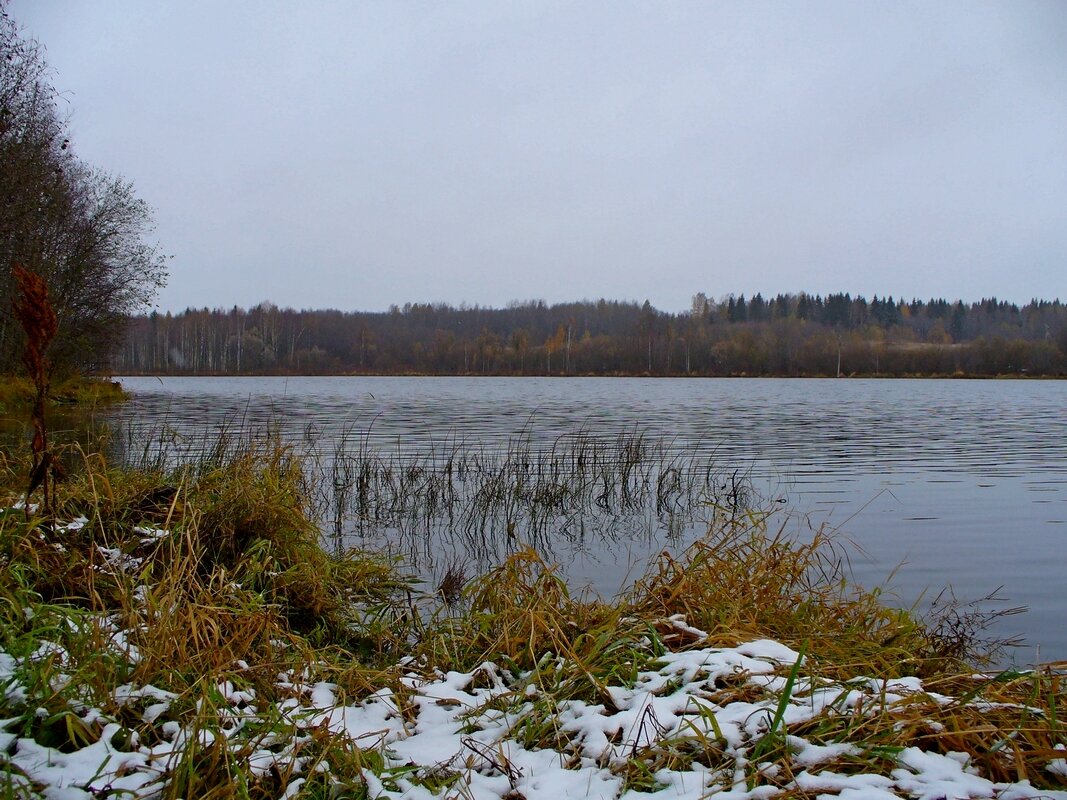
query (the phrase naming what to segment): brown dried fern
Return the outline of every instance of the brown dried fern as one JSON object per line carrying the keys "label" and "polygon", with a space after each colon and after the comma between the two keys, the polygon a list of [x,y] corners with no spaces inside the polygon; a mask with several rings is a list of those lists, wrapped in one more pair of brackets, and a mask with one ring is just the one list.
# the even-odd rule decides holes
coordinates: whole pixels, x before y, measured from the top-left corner
{"label": "brown dried fern", "polygon": [[12,302],[14,313],[26,334],[26,344],[22,361],[35,388],[35,394],[32,412],[33,435],[32,446],[32,462],[25,504],[28,517],[30,496],[38,486],[43,486],[43,509],[47,517],[51,518],[54,507],[55,480],[61,469],[48,447],[45,414],[45,403],[49,382],[49,363],[46,357],[46,351],[56,333],[58,325],[55,313],[48,299],[47,284],[40,276],[16,264],[12,270],[19,292]]}

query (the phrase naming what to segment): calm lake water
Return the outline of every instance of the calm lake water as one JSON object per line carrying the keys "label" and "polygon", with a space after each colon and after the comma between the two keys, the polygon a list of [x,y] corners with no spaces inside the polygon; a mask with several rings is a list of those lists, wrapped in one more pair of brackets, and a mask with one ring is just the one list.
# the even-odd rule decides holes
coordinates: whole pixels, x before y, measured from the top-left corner
{"label": "calm lake water", "polygon": [[[133,441],[165,427],[190,440],[221,426],[263,427],[268,420],[292,441],[329,443],[344,435],[386,452],[416,454],[458,441],[491,451],[521,433],[537,447],[579,430],[606,437],[636,430],[665,441],[673,452],[714,462],[721,475],[743,475],[781,522],[799,533],[826,523],[855,545],[850,562],[858,580],[867,585],[888,583],[905,607],[951,584],[958,598],[977,599],[999,588],[1010,605],[1027,605],[1030,612],[999,621],[996,633],[1024,635],[1027,645],[1008,657],[1021,664],[1067,658],[1067,383],[1050,381],[527,378],[334,378],[121,378],[136,399],[114,413]],[[620,525],[600,527],[570,520],[539,543],[574,582],[610,595],[637,574],[651,555],[666,547],[678,549],[701,531],[692,519],[680,527],[651,512]],[[476,565],[517,545],[524,533],[513,531],[487,550],[459,536],[424,536],[421,544],[404,540],[394,531],[369,531],[346,528],[346,539],[365,544],[376,537],[430,575],[449,562],[468,560]]]}

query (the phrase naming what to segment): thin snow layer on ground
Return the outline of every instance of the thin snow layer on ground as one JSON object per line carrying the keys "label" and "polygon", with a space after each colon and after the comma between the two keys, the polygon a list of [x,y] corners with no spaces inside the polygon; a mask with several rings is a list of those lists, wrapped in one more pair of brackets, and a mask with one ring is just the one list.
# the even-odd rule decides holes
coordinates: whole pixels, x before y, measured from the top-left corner
{"label": "thin snow layer on ground", "polygon": [[[1067,791],[1039,791],[1026,782],[999,785],[979,775],[964,754],[905,749],[880,773],[864,772],[863,743],[819,743],[784,733],[784,727],[830,714],[867,713],[922,694],[937,702],[916,678],[835,682],[800,676],[798,653],[776,642],[760,640],[732,648],[705,648],[665,654],[627,686],[610,686],[602,701],[554,700],[535,674],[513,675],[488,662],[469,673],[407,674],[397,692],[383,688],[356,704],[344,704],[336,686],[289,672],[278,675],[278,688],[290,698],[269,708],[259,706],[254,690],[240,687],[239,672],[216,686],[216,726],[184,729],[166,713],[176,695],[152,686],[118,685],[111,695],[154,733],[140,736],[91,708],[71,708],[97,735],[94,741],[72,752],[60,752],[15,732],[26,715],[0,721],[0,763],[9,785],[51,800],[157,797],[189,748],[222,740],[245,760],[250,775],[289,774],[281,796],[294,797],[310,773],[323,767],[302,760],[300,743],[324,732],[381,756],[361,773],[370,797],[394,798],[460,797],[558,800],[562,798],[708,798],[759,800],[787,792],[849,800],[887,798],[1067,798]],[[25,701],[20,660],[0,650],[0,682],[9,712]],[[777,763],[762,760],[769,736],[776,737]],[[1048,773],[1062,775],[1064,758],[1049,760]],[[732,689],[732,700],[723,703],[723,686]],[[788,774],[782,774],[782,751],[787,752]]]}

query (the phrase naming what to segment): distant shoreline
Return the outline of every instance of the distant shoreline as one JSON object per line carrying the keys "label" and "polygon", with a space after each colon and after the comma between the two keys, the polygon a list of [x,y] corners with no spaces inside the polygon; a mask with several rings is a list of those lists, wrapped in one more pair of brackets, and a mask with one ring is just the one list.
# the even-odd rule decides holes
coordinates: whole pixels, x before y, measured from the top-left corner
{"label": "distant shoreline", "polygon": [[511,378],[518,379],[541,378],[562,379],[587,378],[621,378],[665,380],[678,379],[704,380],[709,379],[779,379],[844,380],[851,379],[876,380],[1067,380],[1067,375],[1006,373],[991,375],[971,373],[890,374],[858,373],[838,376],[822,374],[756,374],[692,375],[678,374],[662,375],[634,373],[533,374],[483,373],[466,373],[456,374],[405,372],[364,372],[306,373],[270,372],[244,373],[123,372],[115,374],[114,379],[119,380],[124,377],[149,378],[268,378],[360,378],[364,377],[457,378]]}

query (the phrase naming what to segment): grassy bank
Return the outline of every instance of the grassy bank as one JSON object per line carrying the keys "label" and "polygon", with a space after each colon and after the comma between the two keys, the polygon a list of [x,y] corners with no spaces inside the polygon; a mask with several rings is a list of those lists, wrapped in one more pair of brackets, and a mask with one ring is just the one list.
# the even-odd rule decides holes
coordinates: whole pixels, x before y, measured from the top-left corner
{"label": "grassy bank", "polygon": [[287,450],[267,444],[177,472],[118,470],[96,455],[81,455],[82,469],[60,486],[54,522],[17,508],[27,464],[5,457],[0,519],[0,797],[198,797],[561,797],[665,791],[667,796],[800,797],[823,796],[1031,796],[1066,786],[1063,677],[1054,669],[984,675],[974,669],[983,649],[970,617],[957,610],[931,621],[882,606],[878,595],[851,587],[831,540],[796,543],[768,529],[760,514],[730,514],[682,557],[658,559],[626,595],[609,602],[574,595],[549,564],[521,546],[493,572],[470,581],[455,570],[437,587],[420,586],[374,553],[328,554],[309,512],[303,471]]}
{"label": "grassy bank", "polygon": [[[90,409],[125,401],[129,397],[118,382],[105,379],[77,377],[60,381],[51,386],[48,396],[48,401],[52,407],[77,406],[83,408]],[[33,403],[35,390],[31,381],[23,377],[5,376],[0,383],[0,415],[11,415],[26,418]]]}

